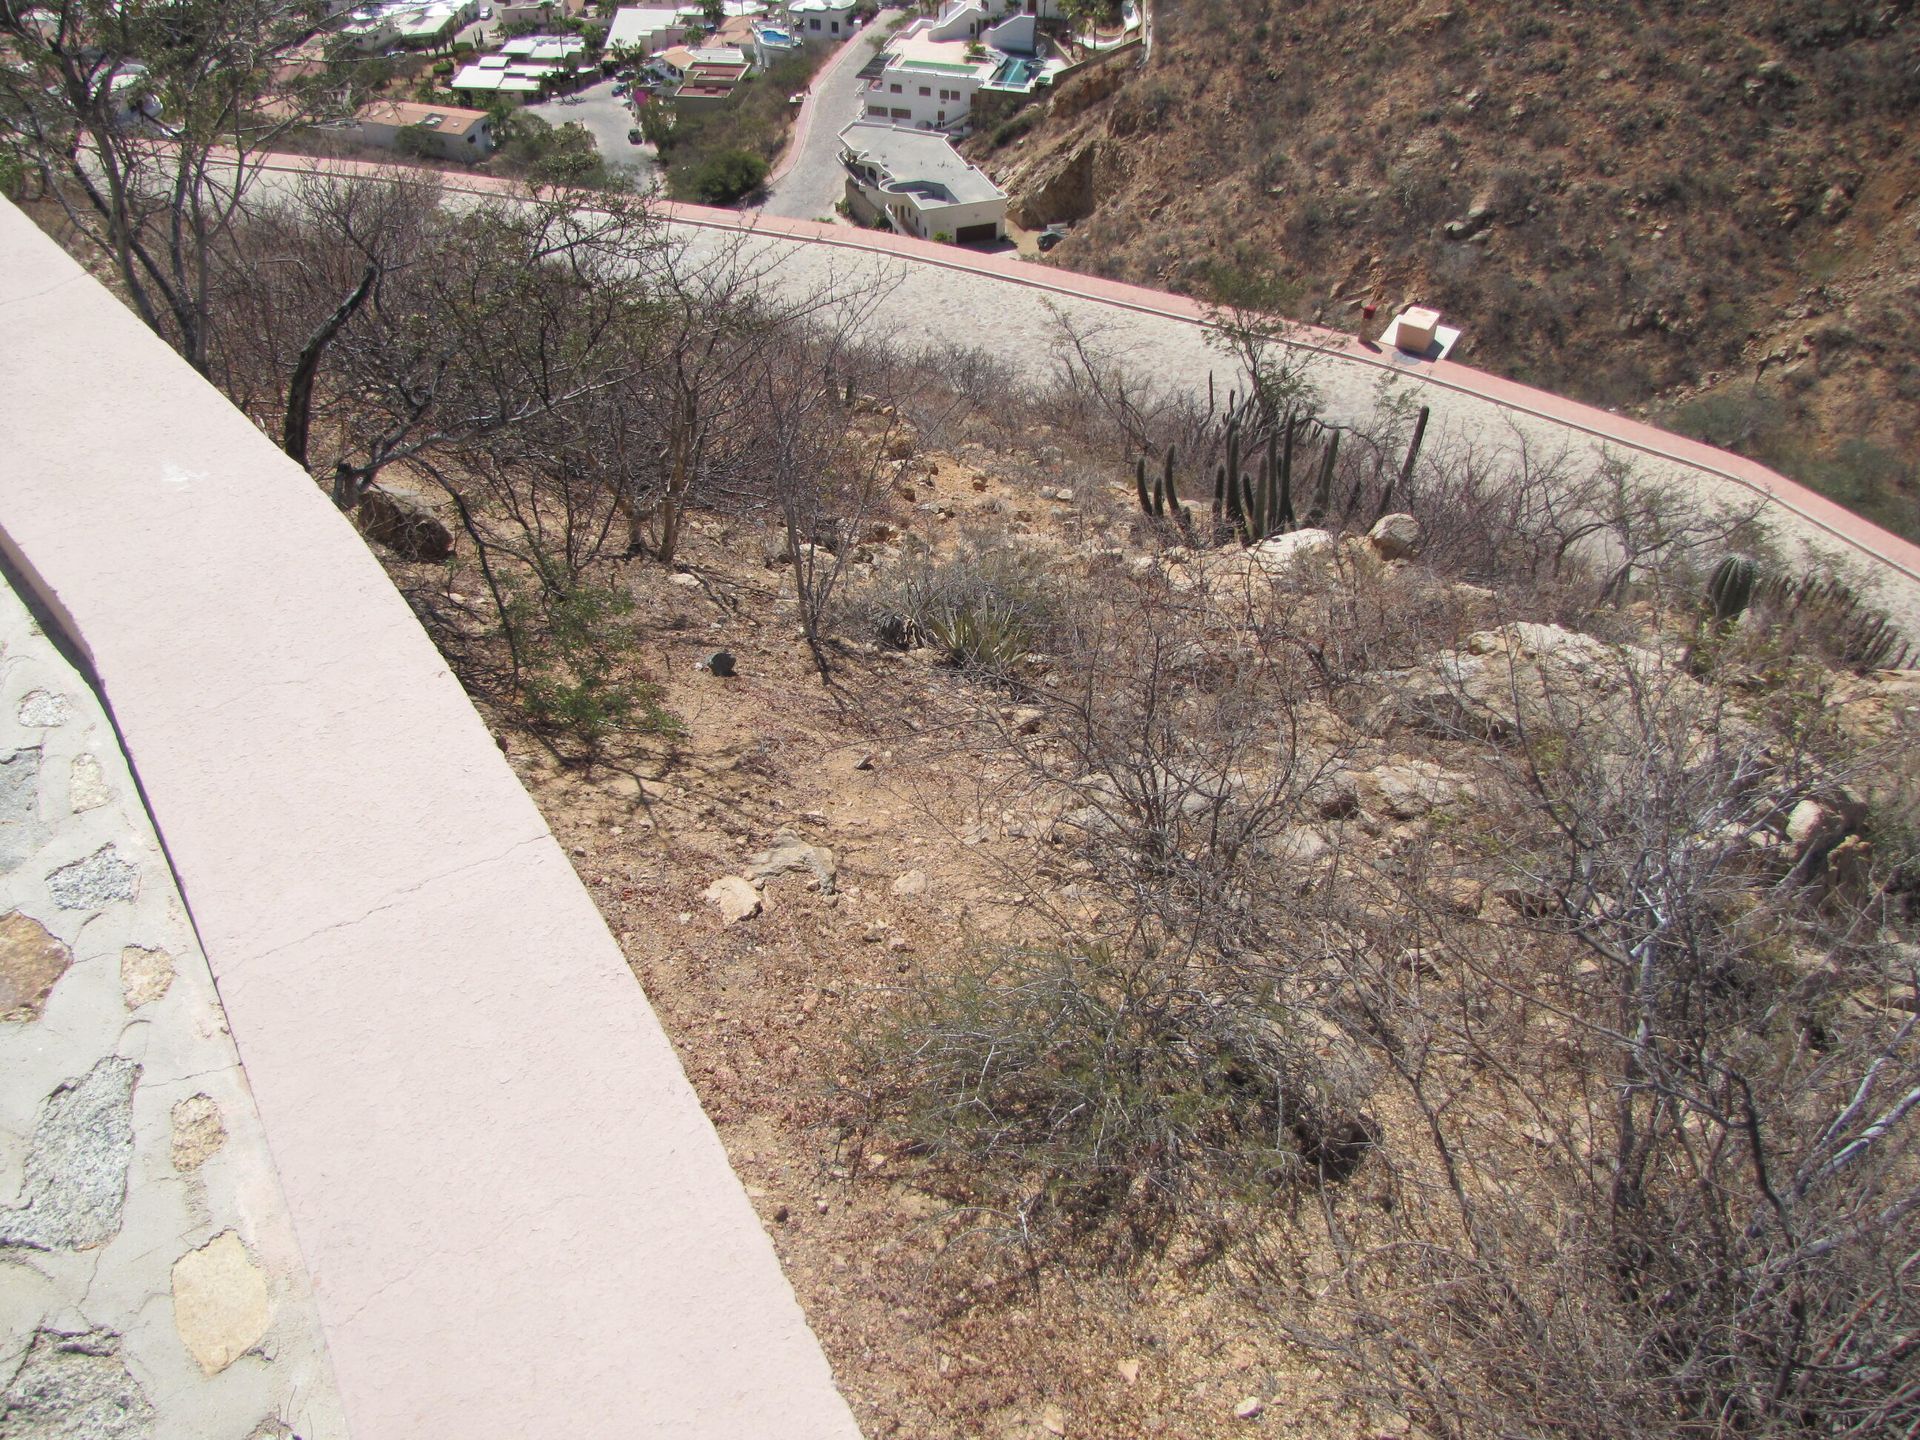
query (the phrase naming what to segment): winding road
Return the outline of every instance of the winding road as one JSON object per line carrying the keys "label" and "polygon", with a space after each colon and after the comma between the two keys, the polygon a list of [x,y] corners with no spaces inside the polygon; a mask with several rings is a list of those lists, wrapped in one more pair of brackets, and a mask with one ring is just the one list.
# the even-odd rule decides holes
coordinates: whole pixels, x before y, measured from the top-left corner
{"label": "winding road", "polygon": [[[1034,380],[1054,371],[1063,320],[1096,337],[1105,352],[1143,374],[1204,389],[1210,372],[1226,382],[1232,367],[1212,343],[1205,309],[1192,299],[1075,273],[1008,254],[985,254],[888,233],[777,215],[662,203],[662,213],[694,255],[737,254],[770,284],[804,294],[829,286],[870,298],[870,336],[916,347],[947,344],[983,348]],[[1712,503],[1740,506],[1764,501],[1764,516],[1789,561],[1834,563],[1913,635],[1920,636],[1920,549],[1754,461],[1452,361],[1428,362],[1362,347],[1349,335],[1302,326],[1291,340],[1328,415],[1341,419],[1362,418],[1396,395],[1433,407],[1426,453],[1471,449],[1483,458],[1497,454],[1621,461],[1639,478]],[[288,156],[270,162],[273,173],[394,174],[394,167]],[[434,177],[453,191],[510,196],[518,192],[512,182],[457,175]],[[795,151],[811,151],[811,135]]]}
{"label": "winding road", "polygon": [[858,74],[886,37],[879,26],[863,29],[840,47],[815,76],[795,122],[793,136],[785,154],[769,176],[764,197],[754,213],[794,219],[829,220],[844,192],[845,175],[839,160],[839,132],[863,113],[866,84]]}

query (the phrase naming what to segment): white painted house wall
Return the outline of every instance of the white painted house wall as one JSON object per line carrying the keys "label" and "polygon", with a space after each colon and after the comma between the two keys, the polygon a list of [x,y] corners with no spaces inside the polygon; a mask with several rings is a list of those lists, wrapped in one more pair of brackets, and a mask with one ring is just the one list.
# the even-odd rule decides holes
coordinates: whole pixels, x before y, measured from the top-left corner
{"label": "white painted house wall", "polygon": [[921,129],[939,129],[962,121],[970,110],[972,98],[982,82],[981,77],[928,73],[905,68],[889,68],[874,83],[866,95],[866,112],[869,117]]}

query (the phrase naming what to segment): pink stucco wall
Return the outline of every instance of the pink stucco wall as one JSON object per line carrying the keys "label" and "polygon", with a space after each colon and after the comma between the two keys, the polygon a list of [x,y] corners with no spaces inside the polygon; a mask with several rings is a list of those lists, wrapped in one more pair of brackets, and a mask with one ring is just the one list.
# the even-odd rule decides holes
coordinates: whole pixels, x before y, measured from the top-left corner
{"label": "pink stucco wall", "polygon": [[295,1222],[353,1433],[360,1440],[625,1437],[854,1440],[857,1430],[747,1200],[618,946],[466,697],[358,535],[304,474],[11,206],[0,205],[0,545],[91,660],[211,964]]}

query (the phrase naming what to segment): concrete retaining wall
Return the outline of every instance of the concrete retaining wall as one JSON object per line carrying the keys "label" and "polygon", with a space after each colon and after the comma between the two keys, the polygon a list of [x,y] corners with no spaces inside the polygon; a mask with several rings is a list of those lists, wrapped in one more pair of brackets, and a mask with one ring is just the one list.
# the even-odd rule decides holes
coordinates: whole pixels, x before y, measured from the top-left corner
{"label": "concrete retaining wall", "polygon": [[358,1440],[649,1436],[853,1440],[858,1433],[753,1212],[618,947],[464,694],[364,544],[307,477],[16,210],[0,209],[0,547],[93,668],[210,964],[304,1254],[347,1420]]}

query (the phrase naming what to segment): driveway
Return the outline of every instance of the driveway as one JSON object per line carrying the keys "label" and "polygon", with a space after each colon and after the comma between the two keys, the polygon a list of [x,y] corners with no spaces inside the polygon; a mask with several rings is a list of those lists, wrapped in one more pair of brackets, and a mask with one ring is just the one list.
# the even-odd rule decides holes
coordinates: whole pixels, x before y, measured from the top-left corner
{"label": "driveway", "polygon": [[815,77],[808,102],[798,120],[797,151],[789,155],[767,187],[767,197],[757,208],[763,214],[795,219],[832,220],[835,204],[844,197],[845,173],[839,161],[839,132],[863,112],[867,84],[857,73],[885,39],[882,25],[863,31],[840,48]]}
{"label": "driveway", "polygon": [[572,122],[584,126],[593,136],[600,154],[609,167],[631,175],[643,189],[657,177],[658,168],[652,147],[632,144],[627,135],[637,124],[623,99],[611,95],[616,81],[606,78],[579,92],[525,108],[555,127]]}

